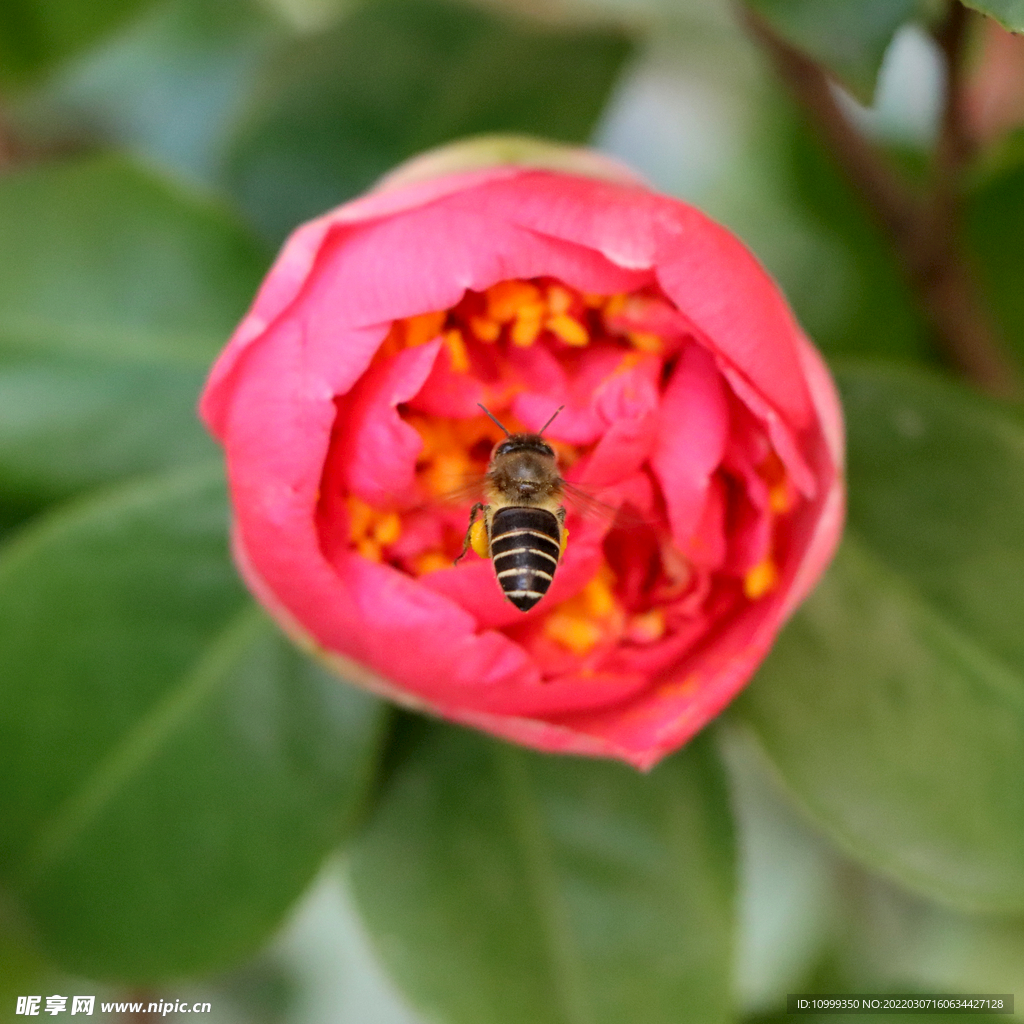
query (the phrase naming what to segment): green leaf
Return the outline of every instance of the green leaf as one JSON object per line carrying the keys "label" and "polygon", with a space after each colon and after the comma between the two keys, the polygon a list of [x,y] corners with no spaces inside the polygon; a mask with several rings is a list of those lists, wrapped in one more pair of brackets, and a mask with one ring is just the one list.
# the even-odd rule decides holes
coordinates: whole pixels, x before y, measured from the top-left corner
{"label": "green leaf", "polygon": [[843,934],[845,940],[844,959],[849,991],[896,991],[905,985],[917,991],[944,992],[1019,993],[1024,982],[1024,920],[964,914],[929,902],[880,880],[848,871],[848,912]]}
{"label": "green leaf", "polygon": [[918,0],[752,0],[745,0],[749,6],[768,21],[776,31],[792,44],[823,64],[865,101],[870,102],[883,56],[896,30],[914,16],[919,5]]}
{"label": "green leaf", "polygon": [[205,182],[213,182],[219,163],[225,134],[249,90],[272,39],[283,32],[262,0],[163,0],[130,25],[61,70],[45,86],[21,98],[9,112],[16,136],[43,148],[55,148],[86,133],[106,145],[114,144]]}
{"label": "green leaf", "polygon": [[515,20],[495,12],[443,0],[380,0],[360,7],[337,28],[286,47],[266,71],[263,87],[227,158],[226,181],[247,212],[270,237],[278,238],[297,224],[359,193],[395,164],[421,150],[461,136],[489,132],[524,132],[572,142],[586,142],[631,47],[625,35],[613,30],[561,29]]}
{"label": "green leaf", "polygon": [[43,498],[71,493],[97,483],[148,470],[211,459],[217,450],[196,419],[195,404],[205,373],[176,367],[47,357],[35,358],[0,352],[0,485],[5,493]]}
{"label": "green leaf", "polygon": [[102,157],[29,169],[5,176],[0,186],[0,340],[5,348],[37,352],[103,355],[118,360],[161,360],[205,366],[243,313],[266,265],[266,254],[228,213],[126,159]]}
{"label": "green leaf", "polygon": [[997,20],[1001,24],[1008,29],[1015,32],[1024,32],[1024,0],[979,0],[964,0],[966,6],[970,7]]}
{"label": "green leaf", "polygon": [[848,865],[839,866],[834,847],[808,828],[773,778],[771,768],[745,731],[716,727],[729,776],[739,855],[738,916],[739,927],[736,984],[738,1003],[748,1012],[769,1012],[784,1004],[787,993],[807,991],[811,978],[827,952],[839,913]]}
{"label": "green leaf", "polygon": [[790,787],[826,830],[853,856],[913,888],[966,909],[1024,910],[1024,735],[1024,599],[1024,430],[1009,415],[962,390],[909,371],[865,367],[840,374],[849,434],[849,526],[841,552],[820,587],[787,629],[755,682],[738,704]]}
{"label": "green leaf", "polygon": [[794,113],[788,110],[781,125],[773,126],[769,144],[777,148],[781,137],[791,197],[799,216],[805,219],[821,248],[797,290],[786,292],[814,339],[829,356],[881,356],[929,363],[935,359],[930,330],[906,281],[904,268],[878,224],[872,211],[834,162],[834,158],[805,124],[794,119]]}
{"label": "green leaf", "polygon": [[0,83],[11,84],[36,77],[75,52],[84,48],[121,24],[150,4],[151,0],[96,0],[92,2],[77,0],[5,0],[0,7]]}
{"label": "green leaf", "polygon": [[722,1022],[731,1019],[733,855],[728,803],[720,767],[703,737],[646,776],[615,763],[539,756],[452,727],[429,726],[400,761],[369,824],[355,844],[352,867],[353,893],[392,976],[427,1018],[453,1024],[588,1024]]}
{"label": "green leaf", "polygon": [[1024,271],[1024,258],[1019,241],[1024,231],[1024,133],[1017,133],[1003,148],[1004,152],[996,157],[992,170],[983,176],[969,196],[966,204],[967,240],[971,248],[972,262],[987,302],[1005,339],[1016,352],[1018,359],[1024,359],[1024,292],[1019,285]]}
{"label": "green leaf", "polygon": [[94,483],[210,457],[214,451],[195,417],[194,406],[208,366],[249,303],[267,261],[264,251],[228,214],[126,160],[102,158],[11,173],[0,180],[0,443],[0,488],[21,495],[57,496]]}
{"label": "green leaf", "polygon": [[66,968],[89,976],[151,981],[222,965],[261,943],[309,882],[326,853],[344,836],[363,797],[377,744],[380,715],[376,701],[343,685],[294,651],[247,600],[226,554],[226,503],[219,474],[206,469],[125,488],[58,513],[0,549],[0,771],[6,783],[0,792],[0,872],[34,921],[46,947]]}
{"label": "green leaf", "polygon": [[932,333],[908,284],[905,270],[862,196],[857,193],[819,138],[809,128],[789,98],[773,86],[758,93],[754,124],[740,159],[734,160],[710,211],[748,244],[780,285],[806,331],[828,357],[879,357],[937,365]]}

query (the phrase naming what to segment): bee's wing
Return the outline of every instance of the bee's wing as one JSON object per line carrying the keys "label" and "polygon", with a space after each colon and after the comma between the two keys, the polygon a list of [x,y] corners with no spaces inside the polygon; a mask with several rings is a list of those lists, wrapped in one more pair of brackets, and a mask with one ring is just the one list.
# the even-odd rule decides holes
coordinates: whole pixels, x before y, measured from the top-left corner
{"label": "bee's wing", "polygon": [[457,486],[436,496],[433,500],[445,505],[456,506],[464,505],[479,499],[483,493],[484,485],[487,478],[485,473],[467,477]]}
{"label": "bee's wing", "polygon": [[648,521],[640,513],[622,506],[617,508],[598,499],[573,483],[562,480],[562,492],[568,500],[570,505],[582,515],[590,519],[601,519],[610,523],[616,522],[622,526],[637,526]]}

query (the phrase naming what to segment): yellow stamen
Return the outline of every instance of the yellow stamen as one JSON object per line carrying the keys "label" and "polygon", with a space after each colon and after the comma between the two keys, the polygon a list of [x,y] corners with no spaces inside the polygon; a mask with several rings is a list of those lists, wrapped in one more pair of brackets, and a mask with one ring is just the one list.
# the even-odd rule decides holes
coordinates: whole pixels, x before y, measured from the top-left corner
{"label": "yellow stamen", "polygon": [[540,316],[535,317],[522,315],[517,318],[511,328],[510,335],[512,343],[518,347],[529,347],[535,342],[541,331],[542,321]]}
{"label": "yellow stamen", "polygon": [[451,494],[465,484],[467,478],[471,473],[472,466],[466,455],[458,449],[437,454],[422,473],[420,477],[430,493],[436,496]]}
{"label": "yellow stamen", "polygon": [[451,560],[442,553],[437,551],[428,551],[418,555],[414,561],[414,569],[417,575],[421,575],[442,569],[447,568],[451,565]]}
{"label": "yellow stamen", "polygon": [[551,313],[556,316],[566,314],[569,310],[573,301],[573,295],[568,289],[560,285],[552,284],[546,290],[546,295],[548,307]]}
{"label": "yellow stamen", "polygon": [[423,442],[423,446],[420,453],[420,459],[424,461],[430,460],[441,454],[449,452],[458,447],[453,435],[455,427],[454,421],[439,419],[414,413],[407,416],[407,422],[417,430]]}
{"label": "yellow stamen", "polygon": [[769,494],[769,506],[772,512],[779,514],[784,514],[790,510],[792,506],[792,497],[790,489],[785,482],[770,487]]}
{"label": "yellow stamen", "polygon": [[370,529],[375,515],[374,509],[369,505],[357,497],[349,494],[347,501],[349,516],[349,536],[351,541],[355,542],[364,537]]}
{"label": "yellow stamen", "polygon": [[626,373],[645,362],[646,354],[638,351],[627,352],[622,357],[610,376],[613,376]]}
{"label": "yellow stamen", "polygon": [[664,636],[666,629],[665,611],[661,608],[654,608],[646,612],[633,615],[629,620],[627,632],[629,639],[636,643],[649,643],[657,641]]}
{"label": "yellow stamen", "polygon": [[396,542],[401,533],[401,522],[397,513],[379,511],[354,495],[348,495],[347,502],[349,517],[349,539],[362,557],[375,561],[381,561],[383,547]]}
{"label": "yellow stamen", "polygon": [[628,299],[626,294],[621,293],[607,297],[602,313],[605,319],[613,318],[619,314],[624,309]]}
{"label": "yellow stamen", "polygon": [[614,579],[609,568],[604,564],[597,575],[587,583],[582,592],[587,613],[593,617],[603,618],[612,614],[617,606],[612,588]]}
{"label": "yellow stamen", "polygon": [[493,343],[497,341],[501,334],[502,326],[499,322],[488,317],[478,316],[472,316],[469,320],[469,325],[475,337],[481,341],[487,343]]}
{"label": "yellow stamen", "polygon": [[582,347],[587,345],[590,340],[589,334],[584,326],[576,320],[563,313],[549,318],[545,321],[545,327],[567,344],[574,347]]}
{"label": "yellow stamen", "polygon": [[377,520],[373,527],[372,532],[373,539],[383,546],[393,544],[398,540],[401,533],[401,522],[397,513],[393,512],[379,513]]}
{"label": "yellow stamen", "polygon": [[426,343],[434,339],[439,334],[447,316],[447,311],[441,311],[422,314],[407,318],[404,322],[406,345],[410,347],[415,347]]}
{"label": "yellow stamen", "polygon": [[657,335],[649,332],[631,331],[626,333],[628,340],[634,347],[642,352],[655,353],[660,353],[662,349],[662,339]]}
{"label": "yellow stamen", "polygon": [[373,540],[368,538],[364,538],[357,542],[356,549],[361,556],[369,560],[380,562],[382,557],[381,546]]}
{"label": "yellow stamen", "polygon": [[444,332],[443,339],[449,354],[452,370],[464,373],[470,369],[470,363],[465,343],[461,331],[457,329],[451,329]]}
{"label": "yellow stamen", "polygon": [[546,636],[580,656],[589,652],[605,637],[618,635],[621,625],[621,613],[613,591],[614,575],[605,563],[579,593],[555,607],[544,620],[543,631]]}
{"label": "yellow stamen", "polygon": [[546,636],[565,647],[578,656],[583,656],[593,649],[601,639],[602,631],[598,625],[585,618],[560,612],[553,612],[545,619],[543,629]]}
{"label": "yellow stamen", "polygon": [[524,307],[535,306],[543,309],[540,290],[536,286],[524,281],[511,280],[498,283],[486,291],[487,316],[501,323],[507,323],[515,319]]}
{"label": "yellow stamen", "polygon": [[767,557],[747,572],[744,578],[743,590],[747,598],[751,600],[757,600],[770,592],[778,585],[778,570],[771,557]]}
{"label": "yellow stamen", "polygon": [[563,526],[562,529],[562,533],[560,543],[560,555],[564,555],[569,535],[569,530]]}

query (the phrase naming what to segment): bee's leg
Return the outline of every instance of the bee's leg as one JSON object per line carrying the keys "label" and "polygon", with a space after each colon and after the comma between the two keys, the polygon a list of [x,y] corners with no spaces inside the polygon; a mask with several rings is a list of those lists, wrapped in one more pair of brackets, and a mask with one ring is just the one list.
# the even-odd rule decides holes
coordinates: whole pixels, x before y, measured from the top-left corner
{"label": "bee's leg", "polygon": [[565,548],[567,543],[569,532],[565,526],[566,510],[565,506],[560,506],[556,514],[561,529],[560,552],[560,556],[564,554]]}
{"label": "bee's leg", "polygon": [[[470,518],[462,549],[459,555],[455,559],[453,564],[457,564],[466,554],[472,542],[474,527],[478,516],[480,512],[486,513],[488,506],[483,503],[478,502],[473,505],[471,511]],[[475,551],[478,545],[473,544]]]}

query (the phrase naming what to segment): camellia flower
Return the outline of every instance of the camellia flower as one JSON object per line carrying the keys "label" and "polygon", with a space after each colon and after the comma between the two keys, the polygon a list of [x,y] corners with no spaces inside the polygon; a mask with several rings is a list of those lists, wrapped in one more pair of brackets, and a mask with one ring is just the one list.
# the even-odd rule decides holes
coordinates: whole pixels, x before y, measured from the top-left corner
{"label": "camellia flower", "polygon": [[[616,163],[582,151],[483,142],[455,146],[412,162],[368,194],[298,229],[284,248],[251,309],[213,369],[200,411],[226,450],[237,560],[250,587],[291,636],[356,682],[402,703],[541,749],[616,757],[646,768],[692,736],[746,684],[789,614],[817,580],[836,547],[843,515],[841,414],[831,379],[771,280],[739,241],[693,208],[653,192]],[[568,506],[568,542],[547,595],[525,614],[504,597],[490,561],[471,553],[457,565],[473,497],[458,505],[449,495],[483,472],[502,431],[480,404],[512,431],[537,431],[563,406],[545,433],[566,479],[601,503],[602,515]]]}

